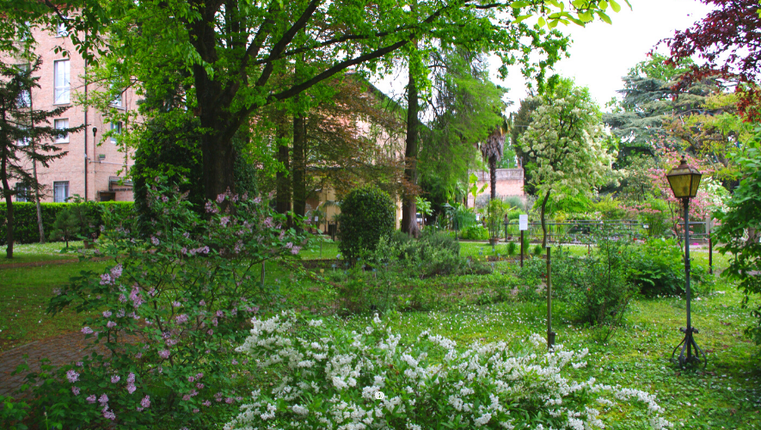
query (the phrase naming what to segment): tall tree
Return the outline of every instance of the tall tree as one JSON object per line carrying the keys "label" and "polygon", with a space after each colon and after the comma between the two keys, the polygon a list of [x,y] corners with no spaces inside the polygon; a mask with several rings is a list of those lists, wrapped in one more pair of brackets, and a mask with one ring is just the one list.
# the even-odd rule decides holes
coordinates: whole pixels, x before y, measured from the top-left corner
{"label": "tall tree", "polygon": [[539,198],[541,223],[543,232],[542,246],[546,246],[547,232],[545,217],[547,205],[551,198],[555,201],[568,197],[591,194],[597,186],[602,185],[605,172],[610,169],[613,157],[604,146],[605,140],[599,109],[591,99],[588,89],[576,87],[571,80],[562,80],[552,93],[544,96],[540,105],[534,113],[533,120],[526,131],[521,142],[524,151],[530,154],[535,161],[532,183],[536,188]]}
{"label": "tall tree", "polygon": [[68,107],[62,107],[49,111],[32,109],[28,98],[30,90],[39,87],[38,78],[31,75],[39,68],[39,62],[33,63],[31,67],[21,67],[0,62],[0,181],[2,185],[2,191],[6,204],[6,241],[7,245],[6,258],[13,258],[14,238],[14,219],[13,196],[17,194],[17,189],[11,188],[10,181],[14,180],[33,193],[38,193],[42,186],[29,169],[29,163],[39,163],[47,168],[51,161],[62,157],[66,154],[51,142],[60,135],[79,131],[82,127],[75,128],[57,129],[49,125],[48,118],[60,116]]}
{"label": "tall tree", "polygon": [[448,200],[447,195],[460,184],[467,183],[468,172],[477,168],[478,143],[486,140],[489,134],[503,122],[500,112],[504,107],[503,96],[506,91],[489,80],[489,64],[484,55],[458,47],[432,52],[429,64],[432,74],[431,102],[428,107],[433,119],[422,130],[421,150],[419,156],[420,163],[421,185],[427,193],[427,197],[438,210]]}
{"label": "tall tree", "polygon": [[[189,108],[199,117],[202,130],[203,175],[206,197],[212,197],[236,187],[232,168],[236,154],[231,140],[241,127],[248,127],[252,116],[264,106],[292,98],[318,83],[348,68],[364,66],[374,70],[384,58],[416,39],[423,37],[450,42],[479,44],[497,51],[507,63],[519,60],[529,63],[532,45],[546,50],[538,31],[522,22],[528,16],[541,14],[540,24],[553,28],[559,23],[583,24],[597,17],[610,22],[606,9],[620,9],[614,0],[571,1],[511,0],[486,4],[469,0],[418,1],[413,9],[406,0],[391,0],[381,3],[358,0],[337,3],[318,0],[274,1],[241,5],[238,0],[116,1],[74,0],[64,5],[45,2],[55,13],[68,13],[67,22],[80,52],[95,60],[114,59],[113,64],[143,87],[159,87],[174,76],[171,71],[156,66],[171,61],[190,73],[193,90]],[[288,82],[277,82],[275,78],[291,67],[296,57],[304,58],[306,63],[319,59],[328,59],[323,67],[311,69],[303,78]],[[40,9],[40,3],[34,0],[23,0],[1,10],[12,22],[23,22]],[[536,71],[540,76],[547,61],[541,60]],[[547,57],[558,57],[552,51]]]}
{"label": "tall tree", "polygon": [[497,162],[503,157],[506,134],[503,127],[498,127],[488,135],[484,142],[481,143],[480,148],[484,160],[488,165],[490,172],[490,197],[492,200],[496,198],[496,176]]}
{"label": "tall tree", "polygon": [[670,49],[670,63],[677,64],[684,59],[697,57],[704,61],[692,65],[689,72],[683,75],[678,84],[682,88],[708,77],[718,77],[740,81],[736,89],[740,95],[740,111],[747,118],[757,123],[761,116],[761,104],[759,100],[761,92],[758,88],[761,56],[761,6],[757,0],[701,0],[704,4],[716,6],[705,17],[686,30],[678,31],[670,38],[662,40]]}
{"label": "tall tree", "polygon": [[688,58],[677,64],[670,64],[662,54],[652,53],[649,59],[638,63],[622,78],[624,86],[618,93],[622,95],[622,100],[613,106],[613,112],[604,115],[603,120],[620,140],[617,167],[621,168],[629,165],[628,157],[642,154],[653,157],[658,150],[664,147],[675,147],[678,142],[669,132],[667,123],[691,114],[701,112],[704,108],[703,103],[706,97],[718,89],[715,80],[707,79],[694,83],[684,88],[676,89],[674,85],[693,63]]}

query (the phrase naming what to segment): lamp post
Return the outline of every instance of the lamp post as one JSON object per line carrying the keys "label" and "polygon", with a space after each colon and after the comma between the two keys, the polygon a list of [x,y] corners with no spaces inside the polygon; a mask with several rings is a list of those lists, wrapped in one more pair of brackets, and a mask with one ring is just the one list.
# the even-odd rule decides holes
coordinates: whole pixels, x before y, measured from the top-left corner
{"label": "lamp post", "polygon": [[699,333],[691,324],[691,306],[689,236],[689,201],[696,196],[702,174],[694,167],[687,165],[684,157],[682,157],[680,165],[672,169],[666,176],[674,196],[682,201],[684,210],[685,252],[686,298],[686,312],[687,316],[686,327],[679,329],[686,334],[682,342],[673,349],[672,356],[673,360],[677,350],[681,349],[677,360],[680,366],[702,362],[707,366],[707,359],[704,352],[700,349],[695,341],[693,333]]}

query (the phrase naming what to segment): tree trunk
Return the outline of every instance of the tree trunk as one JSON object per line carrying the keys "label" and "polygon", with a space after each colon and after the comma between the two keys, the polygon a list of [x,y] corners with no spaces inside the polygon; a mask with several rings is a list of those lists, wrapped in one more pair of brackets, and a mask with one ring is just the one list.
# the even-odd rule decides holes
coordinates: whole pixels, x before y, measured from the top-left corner
{"label": "tree trunk", "polygon": [[420,232],[416,220],[416,204],[415,200],[414,189],[417,183],[417,175],[416,164],[418,152],[418,96],[415,79],[410,69],[408,87],[408,100],[407,127],[405,156],[404,185],[402,207],[402,220],[401,231],[414,237],[418,237]]}
{"label": "tree trunk", "polygon": [[291,179],[289,175],[290,166],[289,155],[290,148],[285,142],[287,134],[283,124],[279,122],[277,133],[278,146],[277,159],[283,166],[283,170],[277,172],[276,179],[276,211],[281,214],[287,214],[291,209]]}
{"label": "tree trunk", "polygon": [[[34,184],[38,186],[34,186],[34,196],[35,202],[39,236],[39,240],[41,244],[47,243],[45,238],[40,199],[39,192],[39,183],[37,173],[36,160],[32,160]],[[31,89],[29,89],[29,106],[30,112],[34,111],[33,97],[32,96]],[[35,122],[30,118],[30,127],[32,131],[32,135],[35,136]],[[36,145],[36,140],[34,137],[30,145]],[[32,68],[32,65],[28,63],[28,67]],[[85,192],[85,194],[85,200],[87,197]],[[86,166],[87,160],[86,159],[85,164]],[[85,91],[86,93],[86,86]]]}
{"label": "tree trunk", "polygon": [[551,191],[547,191],[541,205],[540,216],[541,224],[543,233],[542,246],[544,249],[547,244],[547,229],[545,219],[545,212],[547,203],[550,196]]}
{"label": "tree trunk", "polygon": [[[44,225],[42,215],[40,199],[39,190],[38,188],[35,188],[34,193],[38,226],[39,238],[41,244],[46,243],[46,240],[44,230]],[[34,179],[35,183],[38,183],[36,164],[36,161],[33,161],[33,171]]]}
{"label": "tree trunk", "polygon": [[7,224],[6,239],[7,247],[6,258],[11,259],[13,258],[14,239],[14,211],[10,187],[9,185],[7,173],[7,165],[6,163],[7,155],[3,154],[2,161],[2,168],[0,173],[2,180],[3,192],[6,202],[6,220]]}
{"label": "tree trunk", "polygon": [[306,183],[306,120],[304,116],[299,114],[294,116],[293,121],[293,148],[292,171],[293,203],[293,210],[296,215],[303,217],[306,212],[307,188]]}
{"label": "tree trunk", "polygon": [[496,167],[497,157],[493,155],[489,157],[490,181],[490,188],[491,186],[490,195],[490,199],[493,200],[496,198]]}

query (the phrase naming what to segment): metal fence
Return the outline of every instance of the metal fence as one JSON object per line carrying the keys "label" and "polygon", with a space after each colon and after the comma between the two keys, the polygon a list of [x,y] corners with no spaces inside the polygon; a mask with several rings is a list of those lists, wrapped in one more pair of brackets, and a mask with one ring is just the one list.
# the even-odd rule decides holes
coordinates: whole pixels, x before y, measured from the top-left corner
{"label": "metal fence", "polygon": [[[601,229],[601,234],[625,237],[632,239],[645,239],[653,236],[650,226],[635,220],[608,220],[604,221],[592,220],[569,220],[562,222],[546,222],[548,242],[552,243],[575,244],[586,244],[592,241],[593,232]],[[690,222],[690,238],[692,243],[708,243],[708,238],[705,222]],[[518,222],[514,221],[503,226],[502,238],[508,241],[518,241],[520,237]],[[530,222],[525,235],[531,242],[542,242],[542,228],[540,222]],[[668,230],[664,237],[674,237],[673,230]],[[682,225],[678,225],[680,237],[682,236]]]}

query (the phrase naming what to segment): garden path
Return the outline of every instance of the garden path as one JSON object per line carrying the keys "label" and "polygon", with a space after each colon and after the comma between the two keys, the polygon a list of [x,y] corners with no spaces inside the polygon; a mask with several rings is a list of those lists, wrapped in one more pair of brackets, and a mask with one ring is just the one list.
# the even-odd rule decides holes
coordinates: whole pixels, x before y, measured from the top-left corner
{"label": "garden path", "polygon": [[[30,372],[40,372],[41,364],[44,359],[48,359],[52,365],[63,365],[79,360],[86,356],[90,341],[86,340],[81,332],[72,332],[34,342],[0,353],[0,395],[7,396],[12,396],[24,382],[24,376]],[[28,356],[27,361],[30,370],[12,376],[13,371],[20,365],[24,363],[24,355]]]}

